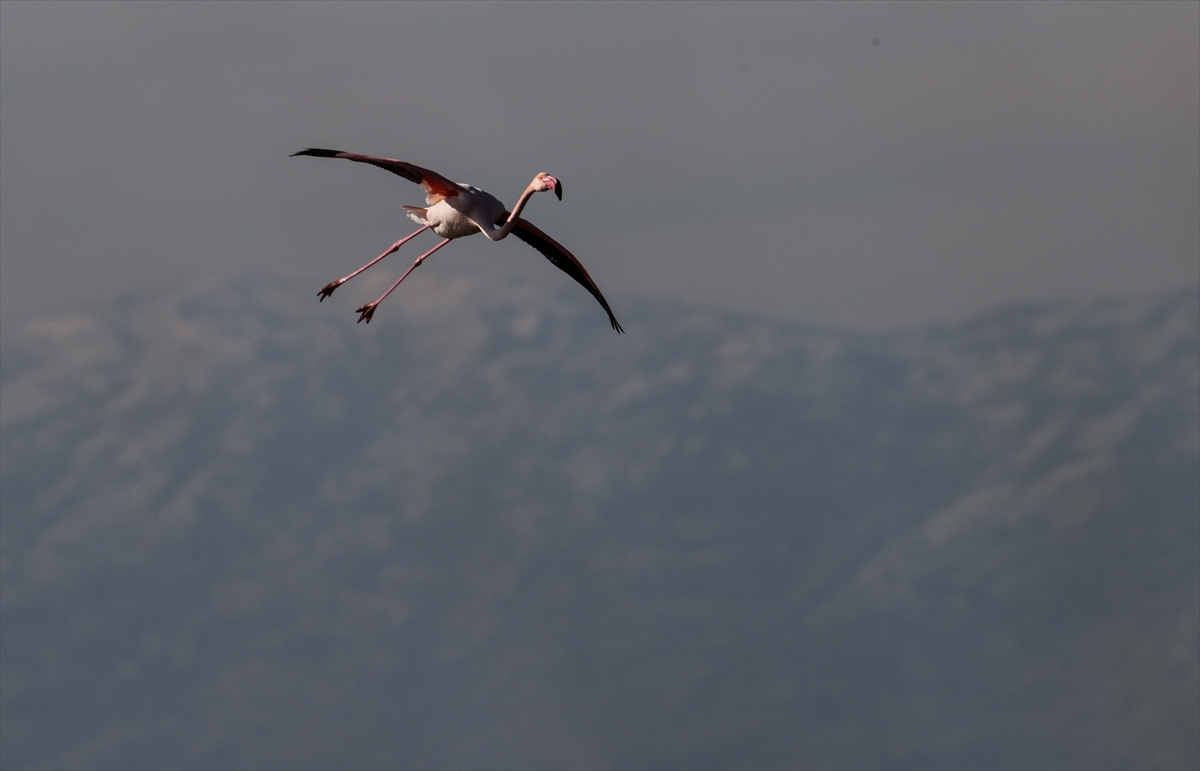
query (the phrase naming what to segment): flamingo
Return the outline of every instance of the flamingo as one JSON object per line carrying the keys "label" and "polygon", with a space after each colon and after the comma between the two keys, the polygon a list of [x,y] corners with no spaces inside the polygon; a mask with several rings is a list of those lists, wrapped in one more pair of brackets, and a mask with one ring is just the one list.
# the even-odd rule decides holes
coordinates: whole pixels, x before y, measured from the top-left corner
{"label": "flamingo", "polygon": [[474,186],[456,183],[437,173],[404,161],[319,148],[307,148],[291,155],[347,159],[377,166],[422,186],[426,192],[427,207],[403,206],[410,218],[422,225],[420,229],[397,241],[383,253],[357,270],[328,284],[317,293],[321,302],[344,283],[398,250],[405,243],[428,229],[445,239],[417,258],[407,271],[379,299],[358,307],[359,322],[370,322],[378,305],[425,260],[452,240],[482,232],[489,240],[500,241],[511,233],[541,253],[590,292],[599,302],[607,314],[614,330],[624,332],[597,286],[581,263],[563,246],[519,215],[535,192],[553,191],[561,201],[563,184],[555,177],[540,171],[519,198],[511,213],[494,196]]}

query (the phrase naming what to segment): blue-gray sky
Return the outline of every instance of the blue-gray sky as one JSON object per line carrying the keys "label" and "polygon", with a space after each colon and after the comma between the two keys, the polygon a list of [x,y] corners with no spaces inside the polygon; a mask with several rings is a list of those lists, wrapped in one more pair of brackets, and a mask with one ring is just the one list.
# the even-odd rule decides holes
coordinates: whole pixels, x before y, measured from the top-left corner
{"label": "blue-gray sky", "polygon": [[[4,325],[75,303],[188,281],[205,274],[288,273],[319,286],[363,262],[411,228],[396,204],[421,202],[419,188],[370,167],[286,156],[302,146],[322,146],[404,158],[513,200],[536,170],[562,178],[566,199],[535,198],[526,215],[581,257],[618,312],[630,296],[681,298],[802,320],[870,328],[958,317],[1010,300],[1142,292],[1200,284],[1200,3],[887,4],[140,4],[0,3],[0,309]],[[469,239],[438,258],[513,257],[524,245]],[[530,280],[562,278],[531,263]]]}

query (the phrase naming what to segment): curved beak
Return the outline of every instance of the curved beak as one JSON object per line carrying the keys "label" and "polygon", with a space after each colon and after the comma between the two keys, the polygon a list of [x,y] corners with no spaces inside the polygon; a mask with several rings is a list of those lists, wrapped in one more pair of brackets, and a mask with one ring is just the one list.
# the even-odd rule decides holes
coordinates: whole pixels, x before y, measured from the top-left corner
{"label": "curved beak", "polygon": [[553,188],[558,200],[562,201],[563,192],[561,183],[556,177],[550,177],[553,181]]}

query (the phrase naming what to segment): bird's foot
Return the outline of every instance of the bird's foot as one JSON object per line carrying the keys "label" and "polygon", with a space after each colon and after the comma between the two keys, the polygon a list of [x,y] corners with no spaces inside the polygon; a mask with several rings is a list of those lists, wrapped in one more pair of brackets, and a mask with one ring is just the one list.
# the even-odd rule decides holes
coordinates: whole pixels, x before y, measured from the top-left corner
{"label": "bird's foot", "polygon": [[324,299],[332,295],[335,290],[343,283],[343,279],[339,279],[329,283],[318,292],[319,301],[323,302]]}
{"label": "bird's foot", "polygon": [[371,319],[378,304],[378,302],[371,302],[360,307],[355,311],[361,314],[357,323],[365,322],[370,323]]}

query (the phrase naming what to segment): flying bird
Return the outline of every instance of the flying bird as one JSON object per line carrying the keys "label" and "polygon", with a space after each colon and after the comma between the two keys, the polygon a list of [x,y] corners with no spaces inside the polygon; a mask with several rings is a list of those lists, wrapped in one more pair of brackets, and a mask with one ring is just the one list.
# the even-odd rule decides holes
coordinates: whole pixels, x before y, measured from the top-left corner
{"label": "flying bird", "polygon": [[581,263],[563,246],[519,215],[535,192],[553,191],[561,201],[563,185],[557,178],[545,173],[538,173],[524,191],[510,213],[494,196],[474,186],[454,182],[435,172],[401,160],[375,157],[326,149],[308,148],[291,155],[347,159],[380,167],[422,186],[426,193],[426,207],[403,206],[411,219],[422,225],[420,229],[398,241],[382,254],[355,271],[326,285],[317,293],[321,302],[344,283],[396,251],[405,243],[427,229],[445,239],[417,258],[409,269],[379,298],[358,308],[359,322],[370,322],[377,307],[414,269],[452,240],[482,232],[490,240],[499,241],[511,233],[541,253],[590,292],[599,302],[609,317],[613,329],[620,333],[624,332],[602,294]]}

